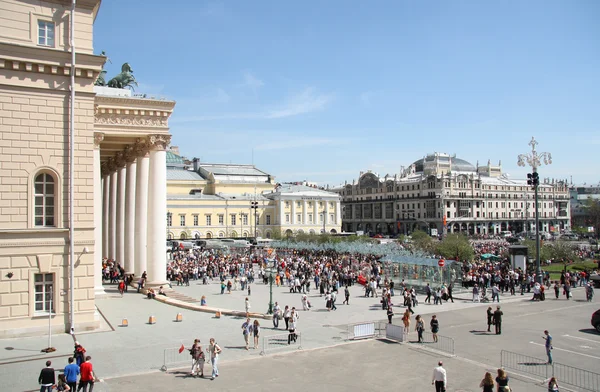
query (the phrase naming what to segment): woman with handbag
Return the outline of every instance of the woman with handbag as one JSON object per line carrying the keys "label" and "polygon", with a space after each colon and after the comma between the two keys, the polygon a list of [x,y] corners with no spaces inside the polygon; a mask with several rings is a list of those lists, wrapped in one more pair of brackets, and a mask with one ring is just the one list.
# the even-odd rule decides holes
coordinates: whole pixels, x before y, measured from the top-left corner
{"label": "woman with handbag", "polygon": [[508,384],[509,383],[509,379],[505,371],[505,370],[501,368],[497,370],[496,384],[497,382],[497,392],[510,392],[511,390]]}

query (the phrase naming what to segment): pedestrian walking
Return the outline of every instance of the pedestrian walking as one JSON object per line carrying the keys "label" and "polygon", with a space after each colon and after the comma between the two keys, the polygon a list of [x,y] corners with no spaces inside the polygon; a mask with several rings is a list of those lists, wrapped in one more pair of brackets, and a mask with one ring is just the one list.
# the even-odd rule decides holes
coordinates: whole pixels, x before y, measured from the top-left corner
{"label": "pedestrian walking", "polygon": [[64,369],[64,373],[67,383],[72,391],[75,392],[79,374],[80,374],[80,369],[78,365],[74,361],[74,357],[68,357],[68,365]]}
{"label": "pedestrian walking", "polygon": [[337,308],[335,304],[337,297],[336,291],[332,291],[331,294],[331,310],[337,310]]}
{"label": "pedestrian walking", "polygon": [[502,317],[503,313],[501,310],[500,306],[497,306],[497,309],[494,311],[493,318],[494,323],[495,327],[495,333],[499,335],[501,332]]}
{"label": "pedestrian walking", "polygon": [[286,326],[286,330],[290,329],[289,328],[289,320],[291,312],[289,308],[290,307],[286,305],[283,312],[283,318]]}
{"label": "pedestrian walking", "polygon": [[387,312],[388,323],[391,324],[392,324],[392,318],[394,314],[392,307],[390,307],[392,306],[388,307]]}
{"label": "pedestrian walking", "polygon": [[254,344],[254,349],[257,349],[258,347],[260,335],[260,325],[258,320],[256,319],[255,318],[252,329]]}
{"label": "pedestrian walking", "polygon": [[553,349],[552,342],[553,339],[548,330],[544,330],[545,347],[548,360],[547,364],[551,364],[553,363],[552,350]]}
{"label": "pedestrian walking", "polygon": [[56,382],[55,377],[55,370],[51,366],[51,361],[47,360],[46,363],[46,367],[41,370],[38,379],[38,383],[41,385],[40,392],[52,392],[53,387]]}
{"label": "pedestrian walking", "polygon": [[452,303],[454,303],[453,298],[452,291],[453,293],[453,283],[452,283],[448,286],[447,290],[448,294],[448,300],[451,300]]}
{"label": "pedestrian walking", "polygon": [[79,384],[77,391],[88,392],[88,385],[89,387],[89,392],[93,391],[94,384],[96,377],[93,371],[93,366],[91,362],[91,356],[85,356],[85,362],[82,363],[80,367],[81,376]]}
{"label": "pedestrian walking", "polygon": [[281,309],[278,304],[276,301],[273,310],[273,324],[274,328],[278,329],[279,325],[279,322],[282,317],[281,313]]}
{"label": "pedestrian walking", "polygon": [[492,301],[493,303],[496,299],[498,302],[498,303],[500,302],[499,297],[499,289],[497,285],[495,284],[493,284],[492,287]]}
{"label": "pedestrian walking", "polygon": [[437,333],[439,332],[439,322],[436,316],[437,315],[432,315],[432,318],[430,322],[430,325],[433,338],[433,341],[436,342],[438,341]]}
{"label": "pedestrian walking", "polygon": [[426,299],[423,301],[426,303],[431,303],[431,288],[429,283],[427,283],[426,290]]}
{"label": "pedestrian walking", "polygon": [[252,325],[250,319],[251,318],[247,318],[245,322],[242,324],[241,328],[242,330],[245,343],[245,349],[248,350],[249,348],[249,338],[252,331]]}
{"label": "pedestrian walking", "polygon": [[57,392],[58,391],[66,392],[71,391],[75,392],[74,391],[69,385],[66,381],[66,378],[64,374],[59,374],[58,377],[58,381],[56,385]]}
{"label": "pedestrian walking", "polygon": [[509,381],[509,379],[505,371],[505,370],[501,368],[497,370],[496,384],[497,382],[497,392],[510,392]]}
{"label": "pedestrian walking", "polygon": [[443,362],[439,361],[437,367],[433,369],[432,381],[432,385],[435,385],[435,392],[445,392],[447,387],[447,375],[446,371],[443,367]]}
{"label": "pedestrian walking", "polygon": [[418,342],[421,343],[423,342],[423,333],[424,329],[425,329],[423,320],[421,316],[417,314],[416,319],[416,326],[415,330],[417,331],[418,335]]}
{"label": "pedestrian walking", "polygon": [[479,291],[478,285],[476,283],[473,288],[472,295],[473,293],[473,302],[480,302]]}
{"label": "pedestrian walking", "polygon": [[346,304],[349,305],[349,302],[350,294],[348,286],[346,284],[344,292],[345,298],[345,299],[342,304]]}
{"label": "pedestrian walking", "polygon": [[246,297],[245,300],[245,307],[246,317],[249,317],[249,312],[251,307],[250,302],[248,297]]}
{"label": "pedestrian walking", "polygon": [[193,376],[197,376],[199,372],[200,377],[204,377],[204,372],[203,374],[204,369],[205,357],[202,347],[200,343],[200,339],[195,339],[191,349],[190,348],[190,353],[192,357],[192,367],[190,375]]}
{"label": "pedestrian walking", "polygon": [[219,355],[222,351],[218,344],[216,342],[214,338],[210,338],[209,345],[207,352],[209,352],[212,369],[212,373],[211,380],[212,380],[216,379],[214,378],[219,376],[218,367],[218,357]]}
{"label": "pedestrian walking", "polygon": [[482,392],[493,392],[494,388],[494,381],[492,376],[490,372],[486,372],[483,379],[480,383],[479,387],[482,388]]}
{"label": "pedestrian walking", "polygon": [[559,299],[560,289],[559,285],[557,281],[555,281],[554,286],[554,290],[556,299]]}
{"label": "pedestrian walking", "polygon": [[489,306],[487,310],[487,332],[491,332],[491,325],[493,325],[493,311],[491,306]]}
{"label": "pedestrian walking", "polygon": [[408,308],[404,313],[402,319],[404,327],[404,333],[408,335],[409,331],[411,320],[410,321],[411,314]]}
{"label": "pedestrian walking", "polygon": [[555,377],[552,377],[549,382],[548,385],[548,392],[559,392],[559,387],[557,381]]}

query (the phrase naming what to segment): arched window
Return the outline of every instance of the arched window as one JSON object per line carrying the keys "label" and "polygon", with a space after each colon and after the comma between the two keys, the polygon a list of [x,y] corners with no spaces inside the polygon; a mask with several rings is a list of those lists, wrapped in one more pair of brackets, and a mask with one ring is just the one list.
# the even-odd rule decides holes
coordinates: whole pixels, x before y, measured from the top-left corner
{"label": "arched window", "polygon": [[185,232],[182,232],[180,235],[180,239],[183,240],[187,239],[185,238],[187,237]]}
{"label": "arched window", "polygon": [[47,173],[39,173],[34,180],[34,225],[40,227],[55,227],[56,225],[55,217],[56,197],[56,186],[54,177]]}

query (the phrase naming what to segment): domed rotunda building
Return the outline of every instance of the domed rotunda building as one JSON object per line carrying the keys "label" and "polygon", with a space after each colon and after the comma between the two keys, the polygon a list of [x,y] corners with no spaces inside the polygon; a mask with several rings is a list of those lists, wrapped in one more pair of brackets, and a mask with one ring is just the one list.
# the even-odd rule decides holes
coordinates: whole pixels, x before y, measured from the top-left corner
{"label": "domed rotunda building", "polygon": [[[371,171],[360,172],[359,178],[334,190],[342,196],[342,229],[347,232],[363,231],[367,234],[382,234],[387,235],[408,234],[417,229],[423,230],[433,235],[452,232],[460,232],[471,235],[495,235],[508,231],[515,233],[532,232],[535,226],[534,192],[524,179],[512,179],[502,173],[501,162],[493,166],[489,160],[486,166],[474,165],[467,161],[445,153],[435,153],[425,156],[400,170],[398,174],[381,176]],[[540,231],[549,232],[559,231],[568,228],[570,223],[568,184],[566,180],[544,179],[539,186],[539,209]]]}

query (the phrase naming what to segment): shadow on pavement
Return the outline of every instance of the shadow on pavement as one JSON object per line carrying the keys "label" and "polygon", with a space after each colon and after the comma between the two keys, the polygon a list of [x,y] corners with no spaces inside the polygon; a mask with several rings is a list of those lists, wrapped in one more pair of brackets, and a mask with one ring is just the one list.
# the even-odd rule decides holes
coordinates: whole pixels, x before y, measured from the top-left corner
{"label": "shadow on pavement", "polygon": [[473,330],[472,330],[470,331],[469,332],[475,335],[487,335],[492,333],[484,330],[485,331]]}
{"label": "shadow on pavement", "polygon": [[586,333],[586,334],[590,334],[598,336],[600,336],[600,332],[599,334],[595,329],[591,328],[588,328],[584,329],[580,329],[579,332]]}

